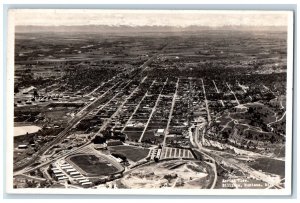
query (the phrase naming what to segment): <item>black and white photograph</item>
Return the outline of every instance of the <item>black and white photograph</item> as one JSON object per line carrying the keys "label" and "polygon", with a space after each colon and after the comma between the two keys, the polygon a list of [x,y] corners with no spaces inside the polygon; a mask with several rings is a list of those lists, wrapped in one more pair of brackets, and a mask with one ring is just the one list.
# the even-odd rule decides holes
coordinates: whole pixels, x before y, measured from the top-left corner
{"label": "black and white photograph", "polygon": [[9,57],[7,71],[9,88],[7,108],[10,113],[7,123],[6,146],[9,157],[7,169],[7,187],[11,193],[121,194],[156,194],[225,195],[229,194],[266,195],[291,195],[292,141],[292,91],[293,69],[293,11],[233,10],[203,10],[73,9],[10,9],[8,19],[8,40]]}

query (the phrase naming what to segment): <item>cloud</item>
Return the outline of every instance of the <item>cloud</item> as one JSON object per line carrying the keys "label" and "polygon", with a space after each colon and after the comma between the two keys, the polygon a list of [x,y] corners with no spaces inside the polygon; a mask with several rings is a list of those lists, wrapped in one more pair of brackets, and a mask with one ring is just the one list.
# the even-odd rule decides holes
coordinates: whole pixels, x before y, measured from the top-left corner
{"label": "cloud", "polygon": [[25,10],[13,10],[15,21],[15,25],[36,25],[40,26],[81,25],[103,25],[118,26],[122,25],[137,26],[174,26],[179,27],[194,26],[222,26],[227,25],[258,26],[286,26],[288,19],[288,12],[278,11],[196,11],[164,10],[166,11],[158,10],[90,10],[86,9],[84,10],[64,9],[49,10],[51,9]]}

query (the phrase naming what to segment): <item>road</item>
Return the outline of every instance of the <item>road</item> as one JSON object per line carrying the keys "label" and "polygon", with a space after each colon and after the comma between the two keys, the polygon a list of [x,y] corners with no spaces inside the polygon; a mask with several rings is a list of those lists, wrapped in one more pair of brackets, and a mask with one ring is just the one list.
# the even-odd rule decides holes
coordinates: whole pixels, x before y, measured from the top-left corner
{"label": "road", "polygon": [[[102,124],[100,128],[94,135],[91,139],[92,139],[99,134],[100,134],[100,132],[104,130],[111,121],[112,118],[116,116],[119,112],[121,108],[125,103],[124,101],[118,108],[114,114],[109,118],[105,120]],[[131,82],[132,80],[130,81],[123,87],[119,93],[115,94],[112,98],[103,105],[98,111],[102,110],[104,108],[112,101],[120,94],[121,94],[122,90],[126,88]]]}
{"label": "road", "polygon": [[98,97],[97,98],[97,99],[91,102],[82,108],[75,116],[82,116],[83,112],[87,109],[89,108],[96,103],[97,103],[98,100],[102,98],[107,94],[114,88],[118,85],[120,84],[118,83],[117,83],[114,85]]}
{"label": "road", "polygon": [[[238,85],[244,92],[245,93],[247,93],[247,91],[245,87],[246,86],[241,85],[239,81],[237,81]],[[253,99],[250,95],[248,96],[250,99],[251,102]]]}
{"label": "road", "polygon": [[215,156],[221,160],[225,160],[228,163],[240,169],[242,172],[250,174],[250,176],[254,177],[255,179],[260,180],[269,184],[270,185],[277,187],[280,187],[280,183],[274,178],[272,178],[272,177],[254,169],[245,164],[240,162],[235,159],[234,160],[232,159],[224,158],[221,156],[213,152],[215,151],[213,150],[204,149],[206,153],[213,153],[212,157],[213,156]]}
{"label": "road", "polygon": [[89,93],[84,95],[83,97],[88,97],[89,96],[95,92],[106,84],[114,80],[117,76],[115,76],[113,77],[107,81],[103,83],[97,87]]}
{"label": "road", "polygon": [[[148,96],[148,90],[147,90],[143,97],[142,98],[139,102],[134,110],[134,111],[129,118],[125,124],[122,130],[120,131],[123,132],[128,124],[131,120],[133,116],[137,111],[139,109],[140,105],[146,96]],[[150,89],[151,87],[155,82],[155,80],[153,80],[152,83],[148,89]]]}
{"label": "road", "polygon": [[[195,143],[196,143],[199,150],[198,151],[202,153],[206,156],[210,158],[213,162],[215,165],[215,158],[212,157],[214,156],[222,160],[224,160],[230,164],[237,167],[238,168],[243,172],[249,173],[252,177],[254,177],[259,180],[266,182],[271,185],[280,187],[278,183],[276,180],[269,176],[261,172],[257,171],[243,163],[241,163],[235,160],[224,158],[216,153],[214,153],[214,150],[204,148],[201,144],[199,134],[199,132],[197,128],[195,131]],[[217,180],[217,177],[216,168],[214,168],[215,177],[212,189],[215,185]],[[204,124],[200,127],[206,127],[206,125]],[[203,139],[204,134],[201,135],[202,139]]]}
{"label": "road", "polygon": [[54,161],[75,153],[85,147],[89,145],[91,143],[89,142],[85,144],[64,154],[56,157],[54,158],[50,158],[52,159],[47,161],[43,163],[42,163],[37,166],[30,168],[25,168],[18,171],[15,171],[13,175],[15,176],[18,175],[30,172],[38,169],[39,168],[43,167],[48,165]]}
{"label": "road", "polygon": [[[213,83],[218,94],[219,93],[220,93],[218,88],[217,88],[216,84],[214,80],[212,80]],[[220,100],[223,107],[225,106],[223,100]]]}
{"label": "road", "polygon": [[199,134],[200,130],[204,130],[202,131],[204,132],[206,127],[207,127],[207,122],[205,121],[199,125],[197,125],[194,132],[195,132],[194,141],[195,139],[194,143],[196,143],[196,147],[199,149],[197,151],[203,154],[207,157],[213,162],[210,164],[213,170],[214,174],[214,179],[212,185],[210,189],[213,189],[215,187],[217,180],[217,173],[215,159],[211,157],[211,156],[204,152],[203,151],[203,147],[200,140],[201,139],[203,139],[204,135],[205,134],[203,132],[201,138],[200,138]]}
{"label": "road", "polygon": [[[104,97],[105,96],[115,87],[116,87],[117,84],[116,84],[110,88],[105,92],[98,97],[97,99],[86,106],[79,112],[77,113],[73,119],[69,122],[67,127],[61,132],[59,133],[53,141],[43,147],[40,151],[44,151],[43,154],[47,154],[48,151],[51,147],[52,146],[64,139],[67,134],[68,134],[69,130],[73,128],[91,112],[98,106],[97,103],[101,102]],[[43,149],[45,150],[42,150]]]}
{"label": "road", "polygon": [[157,58],[159,54],[163,53],[166,48],[170,45],[170,42],[168,42],[164,45],[163,45],[161,49],[151,57],[143,64],[139,67],[137,68],[140,69],[141,69],[141,73],[147,69],[148,65],[150,65],[153,61],[153,60]]}
{"label": "road", "polygon": [[211,116],[209,111],[209,107],[207,99],[206,94],[204,83],[202,78],[201,77],[202,86],[205,100],[207,115],[208,123],[212,122],[211,121]]}
{"label": "road", "polygon": [[[175,104],[176,100],[177,94],[179,83],[179,78],[178,78],[176,83],[176,87],[175,92],[172,99],[172,103],[169,115],[167,124],[166,128],[164,132],[164,139],[162,144],[162,152],[166,151],[164,150],[163,149],[166,145],[166,139],[169,132],[169,127],[172,117]],[[163,157],[163,154],[161,154],[161,157]]]}
{"label": "road", "polygon": [[41,147],[39,151],[32,156],[32,157],[28,159],[24,159],[20,162],[14,166],[14,171],[17,171],[22,169],[32,164],[43,154],[47,154],[47,153],[52,146],[58,143],[66,137],[69,131],[70,130],[74,127],[99,105],[96,104],[101,102],[108,93],[118,84],[115,84],[105,92],[99,96],[96,100],[85,106],[81,111],[77,113],[73,119],[69,122],[67,127],[56,136],[56,138],[42,147]]}
{"label": "road", "polygon": [[147,76],[145,76],[137,87],[131,92],[129,96],[126,97],[126,98],[121,104],[116,111],[112,116],[112,118],[114,118],[118,115],[120,111],[128,100],[129,99],[137,92],[140,87],[141,84],[144,83],[145,79],[146,81]]}
{"label": "road", "polygon": [[147,76],[145,76],[137,87],[132,91],[130,95],[126,97],[126,98],[118,108],[114,114],[113,114],[111,118],[115,118],[119,113],[120,111],[128,100],[129,99],[136,93],[142,83],[144,83],[145,79],[146,81]]}
{"label": "road", "polygon": [[[111,119],[116,117],[120,112],[120,111],[125,104],[133,95],[139,88],[140,85],[136,87],[131,93],[122,103],[110,118],[105,120],[105,121],[102,125],[100,129],[98,131],[93,137],[97,136],[100,132],[104,130],[111,121]],[[100,110],[104,108],[107,104],[113,100],[120,94],[121,94],[121,91],[117,94],[102,107],[101,108]],[[140,84],[142,84],[145,80],[148,77],[144,77]],[[123,88],[122,89],[122,90],[127,87],[130,83],[130,82]]]}
{"label": "road", "polygon": [[46,179],[45,178],[41,178],[36,176],[32,176],[23,174],[21,175],[19,176],[21,176],[27,179],[27,180],[30,179],[41,182],[42,181],[46,181]]}
{"label": "road", "polygon": [[233,90],[232,92],[232,90],[227,82],[226,83],[226,84],[230,91],[233,95],[234,96],[236,101],[239,106],[240,104],[240,103],[235,94]]}
{"label": "road", "polygon": [[167,82],[168,79],[165,80],[167,81],[165,81],[163,86],[159,94],[159,96],[158,96],[154,106],[149,117],[144,129],[142,133],[138,142],[141,142],[145,132],[146,132],[146,130],[153,115],[153,114],[155,111],[161,96],[162,90],[163,92],[164,87]]}
{"label": "road", "polygon": [[276,95],[271,89],[264,85],[262,85],[265,89],[271,92],[274,96],[274,97],[278,97]]}
{"label": "road", "polygon": [[[30,165],[40,158],[40,155],[47,153],[48,150],[54,145],[63,140],[69,131],[71,129],[75,126],[87,115],[95,109],[98,105],[94,105],[92,104],[96,104],[100,101],[108,94],[109,90],[113,89],[117,84],[113,86],[108,90],[97,98],[97,99],[86,106],[78,113],[76,115],[68,124],[68,125],[63,131],[59,133],[55,139],[49,143],[48,143],[42,147],[41,148],[38,152],[33,155],[28,159],[23,159],[23,161],[18,163],[14,165],[14,169],[13,167],[14,172],[21,170]],[[152,63],[153,60],[157,58],[158,55],[164,51],[164,50],[168,45],[167,43],[166,45],[149,59],[142,65],[136,69],[141,69],[141,71],[144,71],[147,66]],[[121,73],[116,76],[117,79],[117,77],[122,74]],[[83,113],[84,112],[87,108],[87,112]]]}

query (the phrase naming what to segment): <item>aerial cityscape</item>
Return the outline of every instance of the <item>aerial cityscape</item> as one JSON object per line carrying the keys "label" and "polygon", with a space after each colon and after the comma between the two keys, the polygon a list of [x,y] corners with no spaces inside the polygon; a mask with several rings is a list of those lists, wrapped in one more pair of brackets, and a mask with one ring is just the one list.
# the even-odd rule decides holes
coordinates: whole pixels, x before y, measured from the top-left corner
{"label": "aerial cityscape", "polygon": [[67,188],[114,189],[167,188],[190,189],[285,189],[286,111],[287,57],[287,27],[273,26],[248,27],[242,26],[226,26],[214,28],[202,26],[189,26],[182,28],[167,26],[107,26],[101,25],[83,26],[48,26],[17,26],[15,34],[14,117],[13,188]]}

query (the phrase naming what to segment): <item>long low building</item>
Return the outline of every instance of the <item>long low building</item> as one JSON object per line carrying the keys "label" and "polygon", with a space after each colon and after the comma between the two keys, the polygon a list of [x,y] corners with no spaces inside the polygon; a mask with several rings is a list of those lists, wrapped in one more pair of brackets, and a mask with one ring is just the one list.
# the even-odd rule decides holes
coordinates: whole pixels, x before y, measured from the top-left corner
{"label": "long low building", "polygon": [[79,183],[83,183],[88,182],[90,181],[87,179],[83,180],[80,180]]}
{"label": "long low building", "polygon": [[56,170],[52,170],[54,174],[61,173],[63,173],[58,169],[54,169]]}
{"label": "long low building", "polygon": [[66,175],[62,173],[61,173],[57,174],[53,174],[57,177],[61,177]]}
{"label": "long low building", "polygon": [[63,180],[65,180],[69,178],[65,176],[61,176],[63,177],[58,177],[58,181]]}
{"label": "long low building", "polygon": [[85,180],[86,178],[82,176],[82,177],[75,179],[78,180]]}
{"label": "long low building", "polygon": [[86,186],[89,185],[92,185],[92,182],[85,182],[80,185]]}
{"label": "long low building", "polygon": [[72,172],[76,172],[76,169],[72,168],[71,169],[67,169],[66,172],[68,173]]}
{"label": "long low building", "polygon": [[76,172],[71,172],[70,175],[72,176],[81,174],[79,172],[75,171]]}
{"label": "long low building", "polygon": [[74,167],[70,166],[61,166],[61,168],[65,170],[68,169],[72,169]]}
{"label": "long low building", "polygon": [[71,165],[67,163],[65,164],[60,165],[61,167],[70,166],[71,166]]}
{"label": "long low building", "polygon": [[74,176],[71,177],[77,179],[79,178],[82,178],[84,176],[80,175],[76,175]]}

